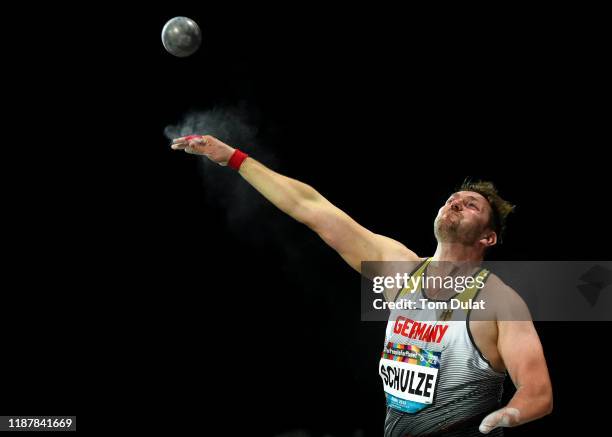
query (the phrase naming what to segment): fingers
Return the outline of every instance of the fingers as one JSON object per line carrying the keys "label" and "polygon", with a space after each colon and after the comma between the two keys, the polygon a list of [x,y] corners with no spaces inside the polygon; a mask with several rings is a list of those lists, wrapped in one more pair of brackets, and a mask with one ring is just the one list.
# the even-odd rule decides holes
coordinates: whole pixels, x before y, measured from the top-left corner
{"label": "fingers", "polygon": [[188,148],[188,143],[186,142],[182,143],[175,143],[171,144],[171,149],[176,150],[181,150],[186,148],[187,146]]}
{"label": "fingers", "polygon": [[209,155],[205,153],[203,149],[200,147],[188,145],[183,149],[186,153],[191,154],[202,155],[208,157]]}
{"label": "fingers", "polygon": [[198,135],[188,135],[190,136],[181,137],[173,139],[173,143],[183,143],[191,141],[195,141],[207,143],[207,139],[206,136]]}
{"label": "fingers", "polygon": [[500,421],[503,414],[499,411],[490,414],[484,418],[479,427],[479,431],[484,434],[487,434],[495,428],[497,427]]}
{"label": "fingers", "polygon": [[[189,153],[195,153],[196,147],[203,147],[208,145],[208,142],[206,138],[200,135],[189,135],[191,136],[182,137],[174,139],[171,145],[171,149],[176,150],[184,150]],[[190,151],[187,151],[187,148],[190,148]]]}
{"label": "fingers", "polygon": [[520,421],[520,413],[518,409],[514,408],[503,408],[490,414],[484,418],[479,427],[479,431],[484,434],[486,434],[498,427],[508,427],[518,425]]}
{"label": "fingers", "polygon": [[189,135],[187,136],[181,137],[173,139],[173,143],[177,143],[178,142],[180,143],[187,142],[193,139],[199,138],[203,137],[199,135]]}

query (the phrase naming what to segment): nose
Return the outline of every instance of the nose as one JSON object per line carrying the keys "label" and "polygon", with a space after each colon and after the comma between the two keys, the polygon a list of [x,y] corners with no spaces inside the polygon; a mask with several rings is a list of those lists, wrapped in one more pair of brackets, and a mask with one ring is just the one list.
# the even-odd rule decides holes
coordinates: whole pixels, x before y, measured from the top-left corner
{"label": "nose", "polygon": [[462,208],[462,204],[460,200],[456,199],[451,202],[451,208],[456,211],[460,211]]}

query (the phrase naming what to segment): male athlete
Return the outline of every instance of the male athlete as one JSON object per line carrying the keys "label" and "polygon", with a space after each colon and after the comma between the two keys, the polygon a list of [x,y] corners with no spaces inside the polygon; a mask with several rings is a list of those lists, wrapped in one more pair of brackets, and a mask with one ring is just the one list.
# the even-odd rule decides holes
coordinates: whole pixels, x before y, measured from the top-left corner
{"label": "male athlete", "polygon": [[[443,261],[456,270],[467,269],[485,286],[477,290],[473,287],[460,295],[483,298],[490,306],[479,317],[471,317],[461,310],[448,312],[441,318],[439,313],[427,314],[424,308],[401,312],[393,311],[388,323],[384,348],[379,371],[387,398],[385,437],[403,437],[415,435],[467,436],[480,434],[503,435],[502,428],[515,426],[543,417],[552,411],[552,388],[540,340],[521,297],[497,277],[484,269],[469,270],[483,260],[486,249],[495,245],[505,226],[506,217],[513,207],[499,196],[492,184],[487,182],[469,183],[453,194],[440,209],[434,223],[437,248],[432,258],[421,258],[399,242],[364,228],[308,185],[273,171],[251,157],[211,136],[192,135],[173,140],[172,149],[205,156],[215,163],[232,168],[276,207],[313,230],[353,268],[362,274],[362,261],[386,261],[414,263],[414,274],[433,274],[447,269]],[[385,291],[387,302],[424,298],[433,301],[456,296],[417,285],[413,290]],[[507,406],[499,405],[506,371],[510,376],[517,390]]]}

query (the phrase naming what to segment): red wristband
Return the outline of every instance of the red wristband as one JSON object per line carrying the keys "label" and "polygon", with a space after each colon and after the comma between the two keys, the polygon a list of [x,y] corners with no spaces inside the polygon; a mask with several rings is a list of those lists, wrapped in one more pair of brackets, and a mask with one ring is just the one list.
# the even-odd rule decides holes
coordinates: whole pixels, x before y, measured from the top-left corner
{"label": "red wristband", "polygon": [[243,152],[238,149],[235,149],[235,150],[230,158],[228,162],[228,167],[229,167],[237,171],[238,171],[240,167],[243,162],[248,156],[249,155]]}

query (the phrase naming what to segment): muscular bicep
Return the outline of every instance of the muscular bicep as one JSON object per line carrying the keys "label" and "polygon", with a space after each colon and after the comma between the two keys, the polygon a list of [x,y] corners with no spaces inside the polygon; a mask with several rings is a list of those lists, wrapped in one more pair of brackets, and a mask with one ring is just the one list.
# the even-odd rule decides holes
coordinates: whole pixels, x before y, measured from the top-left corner
{"label": "muscular bicep", "polygon": [[516,388],[516,392],[507,406],[517,409],[520,415],[520,423],[525,423],[540,418],[552,411],[553,399],[552,387],[541,343],[532,321],[500,321],[498,325],[499,334],[498,347],[510,376]]}
{"label": "muscular bicep", "polygon": [[549,375],[541,343],[532,321],[523,321],[503,320],[498,322],[498,349],[508,372],[517,390],[526,389],[532,392],[534,396],[546,396],[551,388]]}

